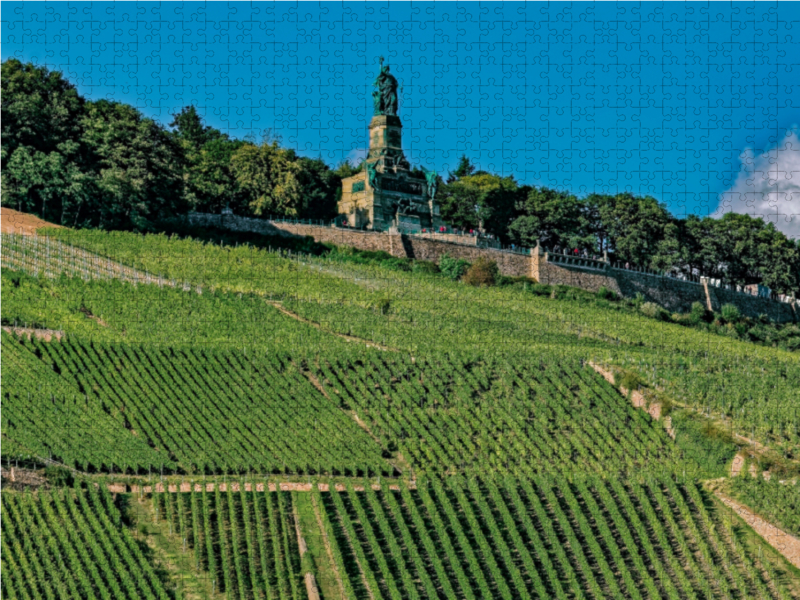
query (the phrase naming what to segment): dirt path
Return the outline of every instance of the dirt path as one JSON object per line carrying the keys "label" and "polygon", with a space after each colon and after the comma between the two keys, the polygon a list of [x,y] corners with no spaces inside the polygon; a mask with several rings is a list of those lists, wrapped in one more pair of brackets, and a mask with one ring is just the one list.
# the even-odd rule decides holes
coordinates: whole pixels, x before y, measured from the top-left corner
{"label": "dirt path", "polygon": [[65,332],[60,330],[44,329],[21,327],[3,326],[2,329],[7,332],[14,334],[20,337],[24,335],[29,339],[33,336],[37,339],[49,342],[54,338],[59,341],[64,337]]}
{"label": "dirt path", "polygon": [[[224,483],[195,483],[186,482],[179,484],[167,484],[159,483],[145,486],[108,483],[107,488],[113,493],[172,493],[196,491],[200,493],[205,485],[205,491],[214,492],[217,485],[222,493],[228,491],[228,484],[231,488],[231,491],[238,492],[241,486],[240,482]],[[309,483],[283,482],[277,483],[244,483],[245,492],[262,492],[266,491],[275,492],[280,485],[280,491],[311,492],[315,484]],[[317,483],[318,490],[325,492],[330,491],[330,483]],[[336,491],[342,492],[347,490],[345,484],[336,483],[334,487]],[[389,484],[389,490],[400,491],[400,484]],[[416,489],[416,481],[410,481],[406,483],[409,489]],[[353,490],[358,491],[364,491],[364,485],[354,485]],[[371,484],[372,489],[379,492],[382,487],[378,484]]]}
{"label": "dirt path", "polygon": [[731,478],[739,476],[743,467],[745,463],[745,456],[741,453],[737,453],[734,458],[731,464],[730,473]]}
{"label": "dirt path", "polygon": [[[299,512],[296,502],[293,502],[293,515],[301,562],[303,557],[308,550],[306,543],[301,531]],[[304,573],[304,578],[309,600],[320,600],[320,596],[314,575],[311,571]]]}
{"label": "dirt path", "polygon": [[13,233],[25,235],[35,235],[38,229],[45,227],[63,228],[62,226],[53,224],[45,221],[33,215],[25,213],[3,206],[0,210],[0,228],[3,233]]}
{"label": "dirt path", "polygon": [[334,558],[330,542],[326,533],[324,527],[320,512],[320,508],[317,504],[314,496],[311,497],[315,515],[324,546],[332,569],[340,591],[341,591],[341,597],[344,598],[345,590],[340,572]]}
{"label": "dirt path", "polygon": [[267,303],[273,306],[286,315],[298,321],[309,325],[319,330],[336,336],[347,341],[361,343],[365,344],[368,347],[376,348],[384,351],[399,352],[397,349],[381,345],[366,339],[339,333],[325,329],[318,323],[309,320],[283,307],[281,303],[277,301],[266,300]]}
{"label": "dirt path", "polygon": [[751,527],[794,566],[800,569],[800,540],[778,528],[756,514],[750,509],[715,490],[715,495],[728,507],[738,514]]}
{"label": "dirt path", "polygon": [[[639,408],[646,411],[654,420],[659,421],[661,418],[662,408],[660,403],[652,402],[648,405],[646,398],[641,392],[634,390],[630,393],[631,401],[634,407]],[[590,361],[587,363],[598,373],[602,376],[613,386],[618,389],[623,396],[628,397],[630,391],[622,386],[616,387],[613,373]],[[672,439],[675,439],[675,431],[672,425],[671,419],[667,417],[664,422],[665,429]]]}
{"label": "dirt path", "polygon": [[331,400],[331,399],[319,380],[314,373],[308,370],[302,372],[314,386],[326,399]]}

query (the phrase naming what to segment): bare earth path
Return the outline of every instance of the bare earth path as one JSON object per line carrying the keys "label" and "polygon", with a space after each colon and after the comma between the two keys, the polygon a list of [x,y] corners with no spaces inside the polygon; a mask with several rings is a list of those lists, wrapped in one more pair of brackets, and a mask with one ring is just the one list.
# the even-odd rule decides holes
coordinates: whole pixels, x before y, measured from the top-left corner
{"label": "bare earth path", "polygon": [[34,235],[38,229],[45,227],[53,227],[62,228],[62,226],[53,224],[45,221],[33,215],[28,214],[3,206],[0,210],[0,219],[1,229],[3,233],[15,233],[25,235]]}
{"label": "bare earth path", "polygon": [[343,582],[335,560],[331,546],[331,542],[325,532],[324,526],[320,512],[323,508],[318,506],[315,498],[313,495],[311,499],[314,510],[315,517],[322,536],[322,540],[328,556],[329,563],[332,569],[339,588],[343,599],[345,591]]}
{"label": "bare earth path", "polygon": [[[302,565],[302,559],[306,552],[308,551],[306,543],[301,531],[300,524],[300,519],[298,507],[296,502],[293,502],[293,515],[300,556]],[[313,573],[309,571],[304,573],[304,578],[309,600],[320,600],[320,595],[317,586],[315,578]]]}
{"label": "bare earth path", "polygon": [[335,332],[325,329],[318,323],[309,320],[283,307],[281,303],[276,301],[267,300],[266,302],[276,308],[285,315],[323,331],[329,333],[347,341],[361,343],[365,344],[368,347],[376,348],[385,351],[398,352],[397,349],[378,344],[369,340]]}
{"label": "bare earth path", "polygon": [[24,335],[29,339],[33,336],[37,339],[49,342],[54,338],[59,341],[65,335],[63,330],[41,329],[23,327],[3,326],[2,329],[7,332],[14,334],[20,337]]}
{"label": "bare earth path", "polygon": [[800,569],[800,540],[782,530],[755,514],[752,510],[720,493],[715,491],[716,496],[728,507],[738,514],[751,527],[794,566]]}

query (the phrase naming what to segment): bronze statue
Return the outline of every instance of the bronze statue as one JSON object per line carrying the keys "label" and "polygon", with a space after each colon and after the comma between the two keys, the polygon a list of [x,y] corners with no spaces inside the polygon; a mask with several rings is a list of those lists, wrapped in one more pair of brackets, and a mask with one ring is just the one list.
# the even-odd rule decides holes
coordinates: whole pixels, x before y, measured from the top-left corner
{"label": "bronze statue", "polygon": [[367,171],[368,177],[369,186],[374,189],[377,187],[377,176],[376,163],[372,163],[366,162],[365,165]]}
{"label": "bronze statue", "polygon": [[435,171],[426,169],[425,167],[422,167],[426,179],[427,187],[428,194],[430,199],[433,199],[436,193],[438,183],[437,178],[437,174]]}
{"label": "bronze statue", "polygon": [[380,56],[380,72],[373,83],[378,89],[373,92],[374,112],[375,115],[397,116],[398,106],[398,97],[397,93],[398,85],[397,79],[393,75],[389,73],[389,65],[383,66],[384,57]]}

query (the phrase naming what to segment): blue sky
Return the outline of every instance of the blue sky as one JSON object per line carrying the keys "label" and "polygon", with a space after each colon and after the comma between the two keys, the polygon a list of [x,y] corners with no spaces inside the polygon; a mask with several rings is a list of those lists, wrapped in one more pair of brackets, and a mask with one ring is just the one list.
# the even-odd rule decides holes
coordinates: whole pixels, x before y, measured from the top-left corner
{"label": "blue sky", "polygon": [[464,153],[482,169],[515,176],[519,182],[570,190],[575,193],[631,191],[651,195],[666,203],[674,214],[712,214],[730,210],[761,215],[792,236],[800,233],[800,3],[406,3],[32,3],[2,2],[2,59],[13,57],[61,70],[88,99],[107,98],[127,102],[166,125],[182,106],[197,104],[207,123],[238,137],[260,137],[267,129],[281,136],[283,144],[332,164],[364,153],[371,110],[371,84],[378,70],[378,56],[384,56],[402,86],[400,113],[404,126],[404,146],[411,162],[446,173]]}

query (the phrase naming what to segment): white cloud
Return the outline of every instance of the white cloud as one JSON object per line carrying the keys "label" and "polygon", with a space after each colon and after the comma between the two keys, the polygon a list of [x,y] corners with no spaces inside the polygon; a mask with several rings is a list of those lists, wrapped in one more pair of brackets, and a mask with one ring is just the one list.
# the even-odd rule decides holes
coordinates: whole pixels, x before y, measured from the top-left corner
{"label": "white cloud", "polygon": [[775,227],[789,237],[800,238],[800,139],[796,128],[788,131],[783,139],[776,147],[757,155],[748,147],[740,156],[742,168],[732,187],[720,196],[720,203],[714,216],[720,217],[727,212],[745,213],[773,223]]}
{"label": "white cloud", "polygon": [[368,148],[357,148],[350,151],[347,156],[346,160],[353,166],[357,166],[360,162],[366,158],[368,153]]}

